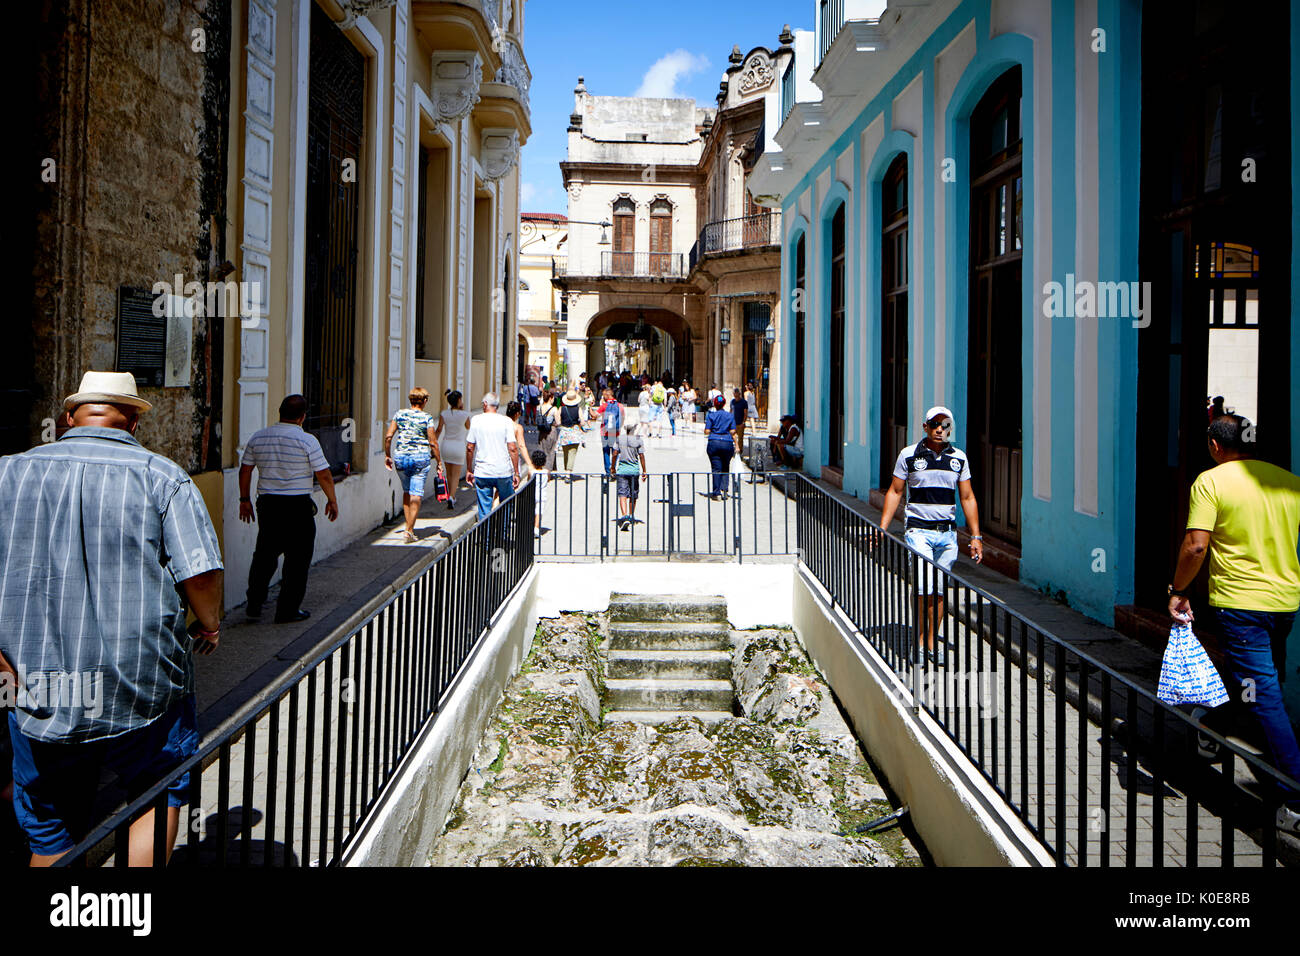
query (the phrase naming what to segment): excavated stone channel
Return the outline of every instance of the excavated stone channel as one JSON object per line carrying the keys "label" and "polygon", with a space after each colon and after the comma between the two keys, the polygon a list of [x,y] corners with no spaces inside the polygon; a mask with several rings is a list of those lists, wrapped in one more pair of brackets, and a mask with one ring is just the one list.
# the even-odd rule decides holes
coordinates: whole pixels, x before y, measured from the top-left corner
{"label": "excavated stone channel", "polygon": [[540,622],[531,652],[491,718],[429,863],[436,866],[606,865],[883,866],[920,864],[919,854],[897,826],[868,838],[853,829],[892,810],[826,687],[789,629],[730,631],[735,715],[709,723],[685,713],[657,726],[605,717],[610,710],[607,682],[609,645],[605,615],[566,614]]}

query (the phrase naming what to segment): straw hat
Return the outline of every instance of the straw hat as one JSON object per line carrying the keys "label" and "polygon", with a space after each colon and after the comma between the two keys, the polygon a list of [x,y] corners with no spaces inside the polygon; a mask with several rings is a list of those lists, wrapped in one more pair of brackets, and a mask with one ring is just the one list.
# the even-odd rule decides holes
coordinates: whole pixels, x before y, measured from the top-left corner
{"label": "straw hat", "polygon": [[130,373],[86,371],[81,380],[78,391],[64,399],[64,408],[69,411],[78,405],[90,403],[134,406],[142,411],[149,411],[152,407],[151,403],[139,397],[134,376]]}
{"label": "straw hat", "polygon": [[564,395],[562,400],[565,405],[571,406],[580,404],[581,400],[575,388],[571,386]]}

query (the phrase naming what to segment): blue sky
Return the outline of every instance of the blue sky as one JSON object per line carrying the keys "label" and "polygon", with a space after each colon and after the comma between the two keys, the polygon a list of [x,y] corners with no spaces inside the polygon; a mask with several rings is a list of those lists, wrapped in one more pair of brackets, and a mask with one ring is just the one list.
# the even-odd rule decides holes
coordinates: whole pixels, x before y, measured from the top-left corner
{"label": "blue sky", "polygon": [[774,50],[784,23],[795,29],[812,29],[815,0],[649,0],[565,3],[560,0],[529,0],[526,7],[525,52],[533,78],[530,93],[532,136],[523,148],[521,163],[521,212],[567,212],[558,163],[566,157],[568,117],[573,108],[573,90],[579,75],[584,76],[588,91],[595,95],[643,95],[692,97],[703,106],[714,106],[720,80],[733,44],[739,44],[743,54],[759,44]]}

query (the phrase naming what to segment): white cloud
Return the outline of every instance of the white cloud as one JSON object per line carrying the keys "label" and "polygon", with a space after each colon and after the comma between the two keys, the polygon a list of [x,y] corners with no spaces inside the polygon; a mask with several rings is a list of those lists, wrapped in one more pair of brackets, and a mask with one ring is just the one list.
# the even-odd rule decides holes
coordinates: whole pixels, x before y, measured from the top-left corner
{"label": "white cloud", "polygon": [[682,95],[677,88],[678,82],[684,78],[707,68],[709,64],[708,59],[701,55],[693,54],[683,49],[678,49],[659,58],[646,72],[639,87],[633,95],[637,97],[676,98]]}
{"label": "white cloud", "polygon": [[520,199],[521,203],[526,204],[531,203],[537,194],[536,186],[529,182],[522,182],[520,188]]}

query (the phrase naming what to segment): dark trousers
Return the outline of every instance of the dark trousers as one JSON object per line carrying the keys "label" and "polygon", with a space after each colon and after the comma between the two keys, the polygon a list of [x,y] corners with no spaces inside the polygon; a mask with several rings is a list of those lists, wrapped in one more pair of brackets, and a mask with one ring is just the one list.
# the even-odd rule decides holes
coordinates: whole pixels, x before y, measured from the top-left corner
{"label": "dark trousers", "polygon": [[735,452],[734,444],[730,441],[722,442],[717,442],[710,440],[706,445],[707,455],[711,463],[713,475],[712,493],[718,495],[726,493],[729,477],[730,464]]}
{"label": "dark trousers", "polygon": [[268,495],[257,497],[258,536],[250,568],[247,596],[249,607],[259,607],[265,602],[270,581],[276,570],[280,555],[285,556],[276,617],[291,616],[299,610],[305,594],[308,573],[313,553],[316,530],[313,501],[310,495]]}

